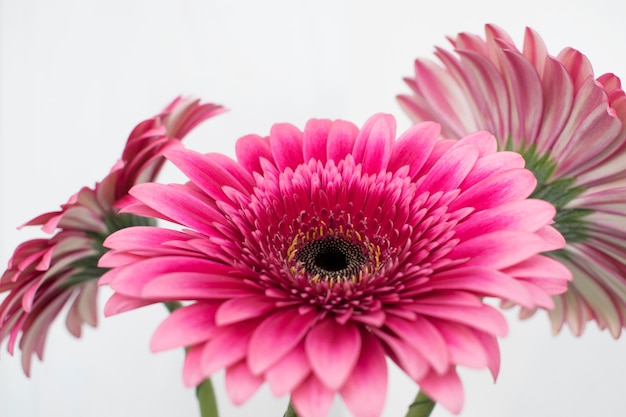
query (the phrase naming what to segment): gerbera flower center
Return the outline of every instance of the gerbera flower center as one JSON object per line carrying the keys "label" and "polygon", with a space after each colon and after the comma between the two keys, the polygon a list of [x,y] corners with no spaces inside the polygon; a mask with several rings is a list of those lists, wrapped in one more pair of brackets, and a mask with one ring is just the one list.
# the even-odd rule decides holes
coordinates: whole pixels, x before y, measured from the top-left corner
{"label": "gerbera flower center", "polygon": [[343,280],[356,276],[368,260],[368,258],[361,248],[357,245],[339,237],[327,237],[308,242],[296,253],[296,260],[302,264],[306,272],[312,276],[318,276],[325,279]]}

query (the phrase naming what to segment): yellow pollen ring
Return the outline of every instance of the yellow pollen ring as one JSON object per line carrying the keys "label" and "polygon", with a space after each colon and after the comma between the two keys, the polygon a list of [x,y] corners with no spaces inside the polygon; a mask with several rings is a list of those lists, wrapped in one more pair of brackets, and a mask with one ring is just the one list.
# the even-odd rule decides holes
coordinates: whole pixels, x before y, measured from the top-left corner
{"label": "yellow pollen ring", "polygon": [[[381,247],[369,241],[367,237],[364,238],[359,232],[353,229],[347,229],[344,231],[343,225],[339,225],[339,229],[327,228],[325,223],[321,222],[322,224],[316,228],[305,231],[299,230],[292,240],[287,250],[286,259],[288,266],[289,272],[294,276],[307,273],[300,262],[296,260],[300,248],[310,242],[326,236],[340,237],[344,237],[351,241],[360,243],[367,256],[368,260],[358,273],[348,277],[326,279],[330,287],[336,282],[344,281],[361,282],[366,274],[371,275],[381,268]],[[317,284],[322,278],[319,274],[309,277],[310,282]]]}

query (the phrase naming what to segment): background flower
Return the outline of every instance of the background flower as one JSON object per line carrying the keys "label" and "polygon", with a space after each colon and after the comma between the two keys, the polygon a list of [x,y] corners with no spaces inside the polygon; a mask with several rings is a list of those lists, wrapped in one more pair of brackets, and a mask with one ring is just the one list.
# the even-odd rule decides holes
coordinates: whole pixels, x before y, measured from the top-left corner
{"label": "background flower", "polygon": [[0,280],[0,292],[7,293],[0,306],[0,339],[8,338],[8,351],[13,355],[16,341],[22,353],[22,364],[25,374],[30,374],[32,356],[36,354],[41,359],[50,326],[66,304],[70,305],[65,325],[73,336],[80,337],[82,324],[95,326],[97,321],[97,280],[105,270],[97,266],[97,262],[106,249],[102,247],[103,240],[114,231],[128,226],[152,224],[151,219],[119,213],[119,205],[124,205],[128,190],[135,184],[154,180],[164,162],[163,151],[177,143],[194,127],[206,119],[222,112],[223,107],[212,104],[201,104],[196,100],[178,98],[156,116],[141,123],[131,132],[121,158],[104,180],[93,188],[83,188],[57,211],[42,214],[24,225],[41,225],[43,230],[54,235],[48,238],[30,240],[18,246]]}
{"label": "background flower", "polygon": [[[626,98],[619,79],[614,74],[605,74],[595,79],[590,62],[583,54],[571,48],[565,48],[555,57],[548,54],[545,44],[535,31],[527,29],[521,51],[504,31],[494,25],[486,25],[486,38],[468,33],[461,33],[451,41],[455,53],[437,47],[435,54],[440,59],[440,65],[424,58],[415,61],[415,76],[405,80],[415,94],[399,96],[400,102],[414,121],[435,120],[441,123],[444,136],[458,138],[477,130],[488,130],[496,136],[501,148],[520,152],[526,160],[526,165],[537,177],[538,185],[532,196],[553,203],[558,209],[555,226],[566,237],[567,247],[548,255],[565,263],[575,276],[566,293],[555,297],[556,308],[549,313],[556,334],[566,322],[576,335],[581,335],[587,321],[593,320],[617,339],[626,323],[626,122]],[[523,308],[521,315],[527,318],[535,311]]]}
{"label": "background flower", "polygon": [[203,155],[177,147],[164,154],[191,179],[184,185],[141,184],[129,192],[139,201],[123,210],[138,215],[154,216],[184,226],[181,231],[150,227],[133,227],[116,232],[104,244],[112,249],[101,258],[100,266],[115,267],[99,280],[116,291],[104,310],[111,315],[157,301],[186,300],[194,302],[174,312],[159,327],[152,340],[153,351],[189,346],[182,375],[187,386],[194,386],[218,370],[226,367],[226,389],[235,404],[244,403],[264,381],[277,396],[289,393],[301,417],[325,416],[338,393],[355,417],[379,416],[387,391],[386,355],[390,357],[426,392],[456,414],[462,408],[463,394],[455,365],[490,369],[494,376],[499,372],[499,353],[496,337],[506,334],[506,323],[499,312],[481,301],[491,295],[528,306],[552,307],[550,295],[564,291],[569,272],[559,263],[537,253],[563,247],[563,237],[550,226],[555,209],[543,201],[526,199],[537,183],[517,153],[496,151],[495,138],[483,132],[459,140],[438,141],[439,126],[432,123],[419,124],[395,140],[395,120],[389,115],[375,115],[360,129],[347,121],[309,120],[303,132],[288,124],[273,125],[269,137],[245,136],[236,143],[237,161],[216,153]]}

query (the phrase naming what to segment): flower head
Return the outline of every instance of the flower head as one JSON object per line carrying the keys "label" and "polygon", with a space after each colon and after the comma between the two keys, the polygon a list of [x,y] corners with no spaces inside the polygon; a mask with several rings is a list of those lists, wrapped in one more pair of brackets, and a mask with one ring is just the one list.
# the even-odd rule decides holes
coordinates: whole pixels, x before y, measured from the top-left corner
{"label": "flower head", "polygon": [[[568,266],[574,275],[566,293],[554,297],[556,308],[549,312],[555,334],[566,322],[576,335],[581,335],[588,320],[595,320],[600,328],[606,328],[617,338],[626,324],[626,180],[626,97],[616,76],[608,73],[595,79],[591,65],[584,54],[567,47],[555,57],[548,54],[545,44],[536,32],[527,28],[521,52],[504,30],[492,25],[486,25],[486,39],[464,32],[451,40],[455,54],[438,47],[435,53],[442,65],[423,59],[415,60],[415,77],[405,79],[415,94],[399,96],[400,102],[414,121],[434,120],[442,124],[445,137],[459,138],[477,130],[487,130],[495,135],[501,149],[518,151],[525,157],[527,167],[537,176],[538,183],[532,197],[548,201],[556,205],[555,227],[566,237],[566,248],[547,254]],[[532,309],[522,309],[522,316],[526,317],[534,313]]]}
{"label": "flower head", "polygon": [[97,266],[98,259],[107,250],[102,247],[103,240],[115,230],[132,225],[151,224],[149,219],[132,215],[119,213],[119,206],[128,203],[128,190],[136,184],[154,180],[165,160],[162,155],[163,151],[178,142],[195,126],[204,120],[223,111],[222,107],[212,104],[200,104],[196,101],[179,98],[174,101],[160,114],[139,124],[130,134],[121,159],[104,179],[93,188],[83,188],[56,212],[44,213],[24,225],[41,225],[43,230],[54,235],[48,238],[30,240],[18,246],[0,280],[0,292],[8,293],[0,305],[0,339],[8,337],[8,350],[13,355],[17,338],[22,352],[22,364],[26,375],[30,374],[31,359],[35,353],[41,360],[49,328],[66,304],[70,305],[66,323],[71,334],[80,338],[83,323],[93,326],[97,324],[97,280],[105,270]]}
{"label": "flower head", "polygon": [[538,253],[563,247],[563,237],[550,226],[555,209],[547,202],[526,199],[537,182],[517,153],[496,151],[495,138],[482,132],[457,141],[437,141],[441,129],[434,122],[417,125],[395,140],[395,120],[389,115],[375,115],[360,129],[346,121],[310,120],[303,131],[289,124],[274,124],[268,138],[252,135],[241,138],[236,145],[237,161],[219,154],[199,154],[176,146],[164,154],[191,179],[184,185],[141,184],[130,191],[138,203],[124,209],[132,213],[158,217],[184,226],[180,231],[147,226],[122,229],[106,239],[105,246],[112,248],[101,258],[100,266],[115,267],[100,279],[116,292],[105,306],[105,314],[114,314],[153,302],[183,299],[192,302],[171,314],[154,332],[152,350],[189,346],[183,370],[184,383],[192,387],[220,368],[226,368],[226,388],[234,403],[243,403],[266,381],[276,396],[290,393],[293,405],[302,417],[325,416],[335,394],[339,394],[355,417],[379,416],[387,387],[386,355],[393,359],[425,391],[453,412],[459,412],[464,398],[455,365],[490,369],[496,375],[500,363],[496,338],[507,333],[502,314],[482,301],[483,296],[496,296],[528,307],[553,305],[549,294],[564,292],[569,274],[564,266]]}

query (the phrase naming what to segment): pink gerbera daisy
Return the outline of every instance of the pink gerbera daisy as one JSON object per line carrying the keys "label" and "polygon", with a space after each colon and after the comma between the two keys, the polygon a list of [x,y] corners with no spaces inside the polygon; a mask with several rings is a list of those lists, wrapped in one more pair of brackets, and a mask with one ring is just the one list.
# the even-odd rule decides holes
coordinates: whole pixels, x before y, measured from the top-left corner
{"label": "pink gerbera daisy", "polygon": [[233,403],[244,403],[264,381],[278,397],[290,392],[293,406],[301,417],[324,417],[337,393],[356,417],[379,416],[383,407],[387,385],[386,355],[391,358],[428,394],[454,412],[459,412],[464,399],[455,365],[489,369],[496,375],[500,364],[496,337],[505,335],[507,326],[502,314],[481,300],[490,295],[531,307],[552,307],[551,295],[565,290],[569,272],[559,263],[538,253],[563,247],[563,237],[550,226],[555,209],[544,201],[526,199],[537,183],[518,153],[496,151],[496,141],[489,133],[478,133],[460,140],[437,141],[441,129],[434,122],[417,125],[395,140],[395,120],[390,115],[375,115],[360,129],[347,121],[309,120],[303,132],[290,124],[274,124],[268,138],[252,135],[241,138],[236,145],[237,161],[219,154],[200,154],[174,146],[164,154],[191,179],[184,185],[141,184],[129,192],[138,202],[124,209],[136,215],[154,216],[184,226],[180,231],[148,226],[122,229],[104,241],[109,250],[99,265],[114,268],[100,279],[116,292],[106,305],[104,314],[114,314],[153,302],[184,299],[192,302],[174,312],[159,326],[152,340],[153,351],[188,346],[183,373],[184,382],[192,387],[221,368],[226,368],[226,388]]}
{"label": "pink gerbera daisy", "polygon": [[[546,47],[537,33],[527,28],[522,51],[518,50],[511,38],[497,26],[486,25],[486,39],[464,32],[451,40],[455,54],[440,48],[435,53],[442,65],[420,58],[415,63],[415,77],[405,79],[415,94],[399,96],[400,102],[414,121],[433,120],[441,123],[444,137],[459,138],[477,130],[486,130],[494,134],[498,140],[500,148],[520,152],[526,160],[526,165],[538,179],[537,187],[531,196],[551,202],[557,209],[554,226],[562,233],[568,243],[564,249],[546,254],[566,264],[574,275],[566,293],[554,297],[556,308],[549,312],[555,334],[567,323],[576,335],[581,335],[588,320],[595,320],[601,329],[607,328],[616,339],[626,324],[626,119],[626,98],[617,76],[607,73],[595,79],[591,65],[584,54],[567,47],[555,57],[548,54]],[[534,310],[522,309],[522,317],[529,317]]]}
{"label": "pink gerbera daisy", "polygon": [[119,213],[118,205],[122,203],[131,187],[139,183],[154,180],[165,160],[161,153],[179,141],[195,126],[204,120],[223,111],[221,106],[179,98],[174,101],[160,114],[139,124],[130,134],[121,159],[101,183],[96,184],[94,188],[83,188],[57,211],[43,214],[30,221],[25,225],[41,225],[43,230],[54,235],[48,238],[30,240],[17,247],[6,270],[0,278],[0,292],[8,293],[0,305],[0,340],[8,336],[8,351],[13,355],[17,338],[22,352],[22,363],[25,373],[29,375],[33,354],[42,359],[45,342],[50,326],[65,305],[70,304],[66,322],[68,329],[73,336],[80,337],[83,323],[93,326],[97,324],[97,280],[105,270],[97,266],[98,259],[107,250],[102,247],[102,241],[115,230],[133,225],[146,225],[151,223],[151,219]]}

